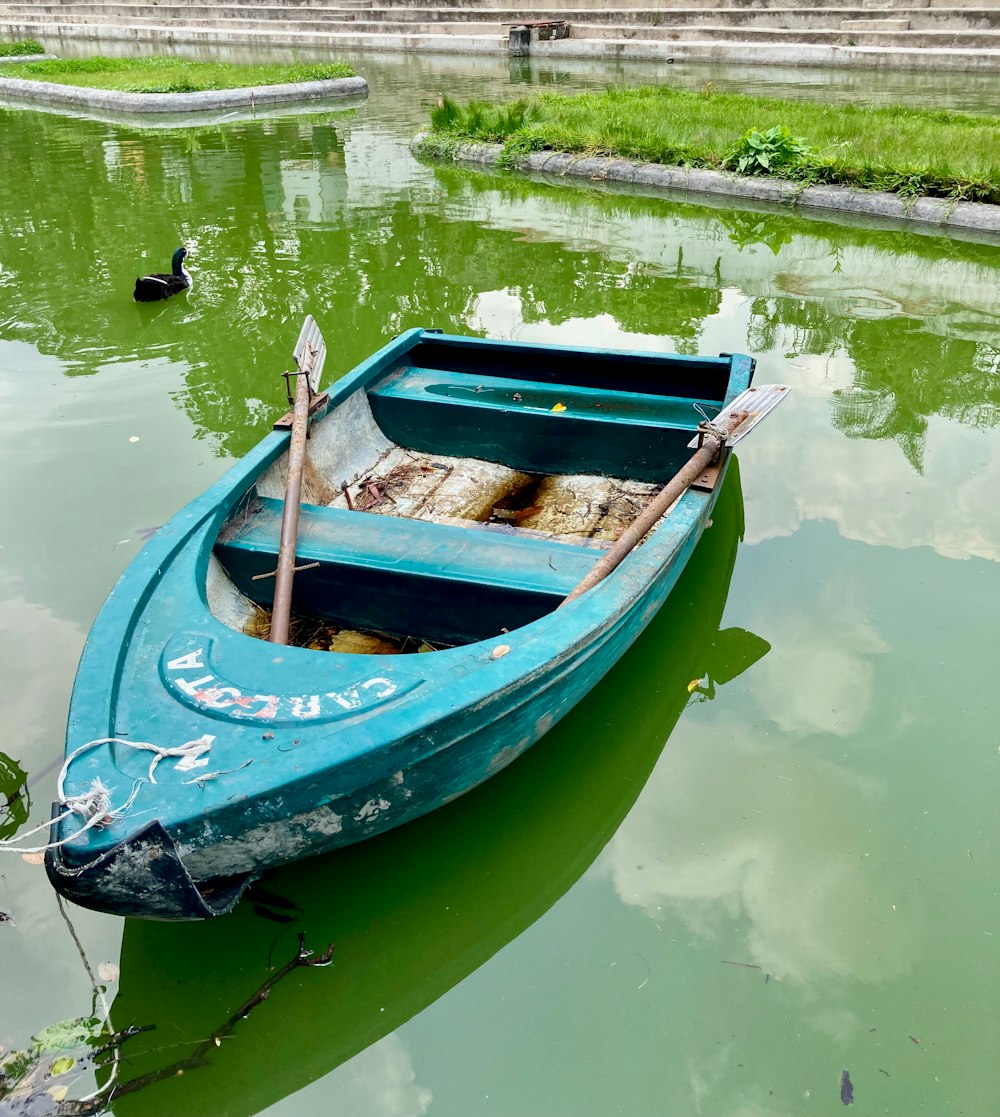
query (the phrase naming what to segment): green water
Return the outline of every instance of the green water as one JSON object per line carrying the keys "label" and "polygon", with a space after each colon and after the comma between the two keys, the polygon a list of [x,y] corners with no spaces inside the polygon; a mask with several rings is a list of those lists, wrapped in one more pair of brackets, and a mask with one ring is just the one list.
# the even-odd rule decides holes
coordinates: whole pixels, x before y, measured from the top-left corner
{"label": "green water", "polygon": [[[789,382],[795,393],[743,446],[715,520],[678,590],[632,655],[533,751],[469,798],[365,848],[275,874],[266,887],[297,907],[296,923],[273,923],[261,903],[211,925],[155,926],[68,909],[78,948],[38,865],[5,854],[1,862],[0,1047],[21,1050],[46,1024],[91,1014],[96,996],[80,952],[111,1003],[112,1026],[158,1025],[126,1045],[121,1080],[169,1066],[217,1029],[294,950],[299,927],[314,948],[337,943],[333,967],[293,972],[197,1069],[118,1099],[115,1113],[377,1117],[642,1117],[666,1114],[765,1117],[841,1112],[840,1073],[850,1071],[856,1113],[990,1116],[997,1111],[1000,974],[997,675],[1000,584],[1000,248],[904,230],[420,165],[406,147],[438,93],[495,94],[531,79],[584,88],[607,79],[599,70],[509,70],[500,60],[400,62],[353,60],[374,87],[368,102],[341,112],[155,130],[0,107],[0,264],[0,805],[28,778],[28,791],[0,811],[0,835],[49,813],[74,665],[96,609],[145,536],[257,441],[283,407],[281,374],[304,312],[318,317],[336,376],[399,331],[417,325],[527,340],[756,355],[759,382]],[[164,268],[181,241],[192,247],[193,291],[157,307],[131,303],[134,275]],[[856,80],[828,87],[806,73],[800,95],[861,95]],[[971,109],[991,91],[951,80],[948,97]],[[756,72],[759,88],[785,88],[793,76]]]}

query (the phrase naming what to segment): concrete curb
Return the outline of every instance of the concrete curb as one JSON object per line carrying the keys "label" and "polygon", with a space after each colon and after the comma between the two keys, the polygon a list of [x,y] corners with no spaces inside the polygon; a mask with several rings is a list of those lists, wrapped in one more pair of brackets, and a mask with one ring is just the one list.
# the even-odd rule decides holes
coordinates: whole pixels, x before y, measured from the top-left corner
{"label": "concrete curb", "polygon": [[[585,157],[562,152],[543,151],[530,154],[519,162],[517,169],[553,175],[695,193],[780,204],[800,210],[824,210],[937,226],[941,228],[1000,233],[1000,206],[925,197],[906,199],[896,194],[835,186],[803,187],[787,180],[750,177],[713,170],[666,166],[610,157]],[[496,165],[504,148],[496,144],[468,144],[459,146],[450,157],[457,161]],[[411,149],[417,152],[430,135],[421,132],[411,143]]]}
{"label": "concrete curb", "polygon": [[134,93],[78,87],[46,82],[0,77],[0,96],[10,96],[19,100],[68,105],[139,114],[160,113],[174,113],[251,106],[263,106],[285,101],[311,101],[368,94],[368,85],[364,78],[356,77],[245,88],[182,93]]}
{"label": "concrete curb", "polygon": [[58,56],[51,54],[36,54],[32,55],[22,55],[0,56],[0,65],[49,60],[53,60]]}
{"label": "concrete curb", "polygon": [[563,58],[656,62],[780,65],[902,71],[1000,73],[1000,50],[987,48],[965,49],[960,48],[852,47],[803,42],[791,43],[751,43],[732,40],[700,41],[696,40],[569,39],[531,44],[532,57],[554,61]]}
{"label": "concrete curb", "polygon": [[363,32],[289,32],[276,25],[263,26],[259,29],[227,29],[154,26],[130,27],[113,24],[82,24],[56,23],[41,26],[16,23],[12,19],[0,17],[0,31],[23,38],[29,35],[43,35],[50,43],[63,41],[100,43],[110,41],[152,45],[158,49],[168,50],[175,45],[211,46],[230,45],[293,48],[321,48],[339,55],[350,51],[508,55],[508,35],[482,36],[450,34]]}

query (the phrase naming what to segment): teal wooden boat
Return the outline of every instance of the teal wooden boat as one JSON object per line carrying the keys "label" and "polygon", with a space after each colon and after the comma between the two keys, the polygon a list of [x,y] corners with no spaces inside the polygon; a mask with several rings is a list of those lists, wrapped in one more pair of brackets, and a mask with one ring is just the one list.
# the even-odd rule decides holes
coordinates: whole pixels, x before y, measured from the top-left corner
{"label": "teal wooden boat", "polygon": [[[740,629],[719,629],[742,526],[742,498],[735,458],[713,512],[713,522],[664,606],[632,648],[545,739],[488,783],[412,825],[346,850],[284,867],[266,875],[228,918],[181,926],[147,920],[125,920],[121,954],[121,978],[113,1009],[115,1028],[156,1026],[126,1041],[110,1108],[117,1117],[175,1117],[180,1113],[211,1113],[213,1117],[251,1117],[310,1084],[412,1019],[527,929],[567,892],[595,860],[634,804],[683,708],[752,666],[769,650],[764,639]],[[294,954],[298,931],[317,952],[336,942],[333,967],[302,971],[286,981],[217,1047],[212,1041],[227,1018],[250,1000],[260,982]],[[689,682],[707,676],[711,683],[691,695]],[[293,919],[281,927],[264,913]],[[669,746],[660,763],[671,766]]]}
{"label": "teal wooden boat", "polygon": [[69,714],[67,749],[46,863],[53,886],[79,904],[124,915],[187,920],[226,913],[264,869],[369,838],[442,806],[502,769],[546,732],[609,670],[659,608],[680,575],[709,517],[730,451],[684,493],[607,578],[565,604],[565,599],[633,526],[685,460],[701,415],[722,412],[748,387],[755,363],[746,356],[692,357],[498,342],[416,329],[397,338],[316,398],[302,486],[292,629],[300,647],[266,641],[292,434],[280,428],[157,533],[126,570],[93,626],[81,659]]}

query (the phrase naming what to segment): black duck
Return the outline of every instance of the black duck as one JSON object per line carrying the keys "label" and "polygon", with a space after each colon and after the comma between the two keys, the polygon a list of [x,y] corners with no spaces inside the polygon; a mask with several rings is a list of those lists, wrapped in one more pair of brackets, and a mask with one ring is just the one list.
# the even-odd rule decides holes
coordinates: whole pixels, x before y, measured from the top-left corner
{"label": "black duck", "polygon": [[136,279],[134,294],[134,301],[149,302],[165,299],[192,286],[192,278],[182,264],[187,254],[186,248],[180,247],[173,253],[171,274],[149,274]]}

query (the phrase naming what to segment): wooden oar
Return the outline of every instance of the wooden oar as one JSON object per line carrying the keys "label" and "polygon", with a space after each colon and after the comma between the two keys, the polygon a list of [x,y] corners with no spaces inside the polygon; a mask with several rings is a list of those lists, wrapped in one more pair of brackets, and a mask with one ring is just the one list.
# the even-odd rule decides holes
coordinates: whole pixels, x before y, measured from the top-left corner
{"label": "wooden oar", "polygon": [[674,503],[713,462],[725,446],[730,446],[743,437],[787,394],[788,388],[782,385],[752,388],[742,394],[714,420],[699,425],[700,445],[698,449],[582,580],[559,605],[560,609],[602,581],[619,565]]}
{"label": "wooden oar", "polygon": [[288,457],[288,468],[278,555],[275,572],[276,579],[269,637],[271,643],[288,644],[291,607],[303,473],[306,462],[306,444],[311,406],[318,385],[325,353],[325,343],[310,315],[306,320],[294,352],[298,364]]}
{"label": "wooden oar", "polygon": [[287,645],[290,620],[292,589],[294,577],[302,477],[305,462],[309,401],[309,389],[307,377],[300,373],[297,378],[291,437],[288,453],[288,471],[282,519],[279,552],[276,565],[276,578],[269,638],[270,642]]}

